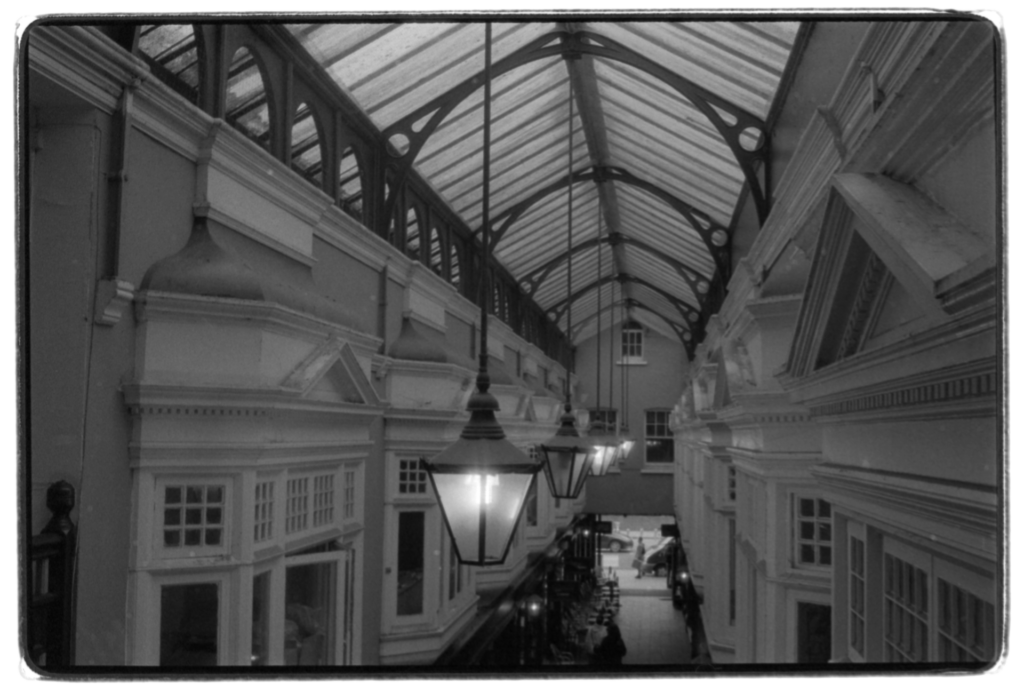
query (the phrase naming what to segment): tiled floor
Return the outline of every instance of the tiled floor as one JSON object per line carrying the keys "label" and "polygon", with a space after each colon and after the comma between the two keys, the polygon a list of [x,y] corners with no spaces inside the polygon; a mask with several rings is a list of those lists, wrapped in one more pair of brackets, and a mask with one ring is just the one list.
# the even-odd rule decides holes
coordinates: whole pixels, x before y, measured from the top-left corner
{"label": "tiled floor", "polygon": [[674,608],[664,578],[646,577],[637,581],[634,571],[630,572],[624,569],[619,572],[621,599],[621,609],[616,619],[627,647],[627,654],[622,663],[629,665],[675,665],[689,663],[689,641],[682,612]]}

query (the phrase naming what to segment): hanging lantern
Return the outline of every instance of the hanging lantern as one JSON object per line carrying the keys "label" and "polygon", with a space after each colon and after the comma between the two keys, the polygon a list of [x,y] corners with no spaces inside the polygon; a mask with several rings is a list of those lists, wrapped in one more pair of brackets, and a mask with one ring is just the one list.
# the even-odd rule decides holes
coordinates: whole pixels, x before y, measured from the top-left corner
{"label": "hanging lantern", "polygon": [[635,440],[629,437],[628,436],[628,431],[623,431],[622,436],[619,442],[618,450],[616,461],[619,462],[624,462],[628,457],[635,444]]}
{"label": "hanging lantern", "polygon": [[618,459],[619,451],[619,440],[613,435],[608,433],[604,422],[594,421],[588,434],[591,445],[595,451],[591,469],[592,475],[600,477],[606,474]]}
{"label": "hanging lantern", "polygon": [[532,460],[507,440],[493,413],[499,408],[496,400],[484,387],[474,393],[467,406],[472,416],[457,441],[431,460],[422,460],[439,501],[446,527],[453,541],[460,564],[494,565],[503,563],[509,550],[513,534],[525,506],[525,501],[541,462]]}
{"label": "hanging lantern", "polygon": [[566,403],[559,430],[550,438],[539,446],[539,452],[552,496],[559,499],[576,499],[582,490],[587,474],[593,469],[596,451],[589,438],[580,436],[575,425],[575,421],[570,404]]}

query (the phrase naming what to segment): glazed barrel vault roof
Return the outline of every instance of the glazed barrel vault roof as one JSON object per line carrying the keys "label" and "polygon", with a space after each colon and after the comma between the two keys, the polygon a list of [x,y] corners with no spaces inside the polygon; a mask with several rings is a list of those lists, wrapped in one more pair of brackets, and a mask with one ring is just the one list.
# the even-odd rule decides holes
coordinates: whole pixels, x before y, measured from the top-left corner
{"label": "glazed barrel vault roof", "polygon": [[[699,333],[709,296],[727,281],[733,216],[747,186],[762,222],[767,211],[761,173],[768,149],[765,124],[798,32],[798,22],[636,21],[632,22],[494,22],[493,27],[491,186],[490,212],[494,257],[518,279],[522,288],[566,330],[568,301],[572,302],[573,341],[593,334],[600,303],[603,320],[619,319],[626,304],[633,318],[690,342]],[[288,25],[287,30],[388,137],[397,166],[412,166],[471,228],[480,231],[482,210],[484,23],[403,22],[399,23],[325,23]],[[566,285],[569,181],[572,185],[572,290]],[[574,101],[570,179],[570,82]]]}

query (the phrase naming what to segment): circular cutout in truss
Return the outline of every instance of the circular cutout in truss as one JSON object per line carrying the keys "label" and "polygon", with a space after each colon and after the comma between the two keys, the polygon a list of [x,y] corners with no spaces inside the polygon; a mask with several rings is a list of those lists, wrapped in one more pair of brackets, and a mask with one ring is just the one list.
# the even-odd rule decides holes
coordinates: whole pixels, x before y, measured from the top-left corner
{"label": "circular cutout in truss", "polygon": [[402,157],[409,151],[410,145],[410,140],[404,133],[396,133],[388,138],[388,150],[390,155],[394,157]]}
{"label": "circular cutout in truss", "polygon": [[688,342],[692,340],[692,334],[689,332],[684,332],[683,337],[684,340]]}
{"label": "circular cutout in truss", "polygon": [[696,210],[692,210],[691,214],[694,221],[699,228],[706,231],[711,226],[711,219],[704,213]]}
{"label": "circular cutout in truss", "polygon": [[699,318],[699,314],[694,311],[691,311],[688,315],[688,320],[693,323],[697,322]]}
{"label": "circular cutout in truss", "polygon": [[728,243],[729,237],[727,232],[721,229],[716,229],[711,235],[711,243],[717,247],[724,247]]}
{"label": "circular cutout in truss", "polygon": [[696,288],[699,293],[703,294],[707,293],[709,289],[709,285],[707,281],[702,280],[697,283]]}
{"label": "circular cutout in truss", "polygon": [[739,136],[739,142],[742,148],[749,152],[757,152],[764,144],[764,140],[763,131],[756,127],[751,126],[744,129]]}

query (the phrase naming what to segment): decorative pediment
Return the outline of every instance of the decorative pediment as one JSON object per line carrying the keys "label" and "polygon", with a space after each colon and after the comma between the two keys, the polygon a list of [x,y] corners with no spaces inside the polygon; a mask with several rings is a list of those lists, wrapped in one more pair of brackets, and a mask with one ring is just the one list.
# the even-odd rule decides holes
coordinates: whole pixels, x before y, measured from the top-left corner
{"label": "decorative pediment", "polygon": [[381,402],[359,363],[350,345],[333,337],[324,342],[305,358],[284,380],[281,385],[283,389],[299,393],[302,397],[315,399],[373,406],[380,406]]}
{"label": "decorative pediment", "polygon": [[876,349],[950,320],[952,309],[941,300],[953,281],[969,280],[991,251],[985,242],[912,187],[879,175],[845,174],[835,176],[791,350],[788,368],[789,376],[800,377],[864,351]]}

